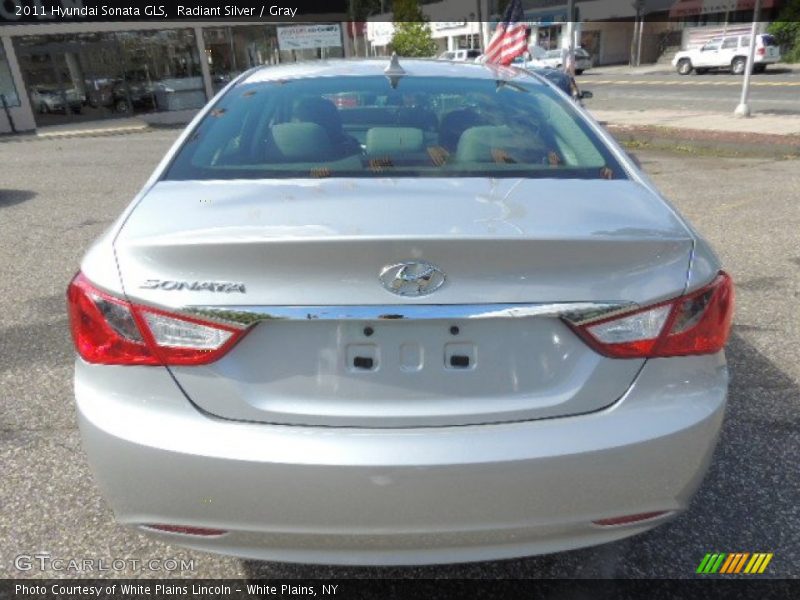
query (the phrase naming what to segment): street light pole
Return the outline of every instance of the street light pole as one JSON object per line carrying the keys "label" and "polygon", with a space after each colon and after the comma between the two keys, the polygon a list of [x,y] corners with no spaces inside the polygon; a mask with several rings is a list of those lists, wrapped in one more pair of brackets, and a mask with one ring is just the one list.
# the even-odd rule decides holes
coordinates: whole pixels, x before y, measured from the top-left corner
{"label": "street light pole", "polygon": [[575,76],[575,13],[574,0],[568,0],[567,9],[567,33],[568,37],[567,54],[564,66],[564,70],[571,76]]}
{"label": "street light pole", "polygon": [[748,103],[750,88],[750,81],[754,63],[757,30],[760,8],[760,0],[755,0],[753,20],[751,29],[750,41],[740,101],[733,114],[739,117],[751,117],[751,110]]}
{"label": "street light pole", "polygon": [[631,66],[640,66],[641,54],[641,44],[644,21],[642,12],[645,4],[645,0],[635,0],[632,4],[632,6],[635,10],[635,16],[633,38],[631,42],[631,51],[630,62]]}
{"label": "street light pole", "polygon": [[482,17],[479,19],[480,29],[481,51],[485,51],[491,38],[490,31],[490,24],[489,22],[492,16],[494,7],[493,3],[488,0],[480,0],[480,4],[482,5]]}

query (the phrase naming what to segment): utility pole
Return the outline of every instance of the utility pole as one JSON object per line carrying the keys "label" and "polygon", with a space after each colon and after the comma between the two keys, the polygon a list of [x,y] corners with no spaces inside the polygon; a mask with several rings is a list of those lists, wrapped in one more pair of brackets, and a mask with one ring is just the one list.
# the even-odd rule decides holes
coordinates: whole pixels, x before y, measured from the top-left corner
{"label": "utility pole", "polygon": [[757,29],[760,10],[760,0],[755,0],[753,19],[751,29],[749,50],[748,51],[748,58],[746,64],[740,102],[733,114],[738,117],[751,117],[751,110],[749,104],[750,81],[754,62],[756,41]]}
{"label": "utility pole", "polygon": [[568,16],[567,29],[568,43],[566,49],[566,58],[564,62],[564,69],[569,75],[574,77],[575,73],[575,7],[574,0],[568,0],[567,9]]}
{"label": "utility pole", "polygon": [[480,30],[481,50],[484,51],[488,45],[491,36],[489,19],[491,19],[493,12],[493,3],[489,0],[479,0],[479,6],[481,11],[478,18]]}
{"label": "utility pole", "polygon": [[639,26],[638,40],[637,45],[637,58],[636,62],[637,66],[641,66],[641,60],[642,44],[644,21],[644,16],[643,13],[640,17]]}
{"label": "utility pole", "polygon": [[630,62],[631,66],[640,66],[641,56],[642,35],[644,22],[643,16],[644,0],[636,0],[631,4],[635,10],[634,32],[631,47],[631,57]]}

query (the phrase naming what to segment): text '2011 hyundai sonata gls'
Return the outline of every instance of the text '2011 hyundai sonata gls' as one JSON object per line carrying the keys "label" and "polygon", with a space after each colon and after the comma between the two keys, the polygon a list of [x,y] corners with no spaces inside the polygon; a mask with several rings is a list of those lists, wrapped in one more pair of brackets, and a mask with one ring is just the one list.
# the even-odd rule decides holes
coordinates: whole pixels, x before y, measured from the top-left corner
{"label": "text '2011 hyundai sonata gls'", "polygon": [[420,60],[361,60],[259,68],[237,78],[192,121],[122,216],[90,249],[68,291],[69,318],[77,351],[75,386],[80,427],[92,469],[119,521],[188,547],[260,559],[359,564],[457,562],[544,553],[608,542],[647,530],[685,511],[708,466],[723,418],[729,379],[723,352],[734,308],[732,282],[707,244],[665,200],[602,128],[546,80],[518,69]]}

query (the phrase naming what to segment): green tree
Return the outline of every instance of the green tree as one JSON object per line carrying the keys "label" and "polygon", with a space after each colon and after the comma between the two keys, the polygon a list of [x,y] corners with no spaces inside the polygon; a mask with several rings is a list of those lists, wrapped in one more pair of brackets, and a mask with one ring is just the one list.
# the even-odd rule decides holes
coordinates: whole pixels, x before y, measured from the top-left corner
{"label": "green tree", "polygon": [[421,22],[409,22],[395,22],[395,30],[392,39],[392,48],[399,56],[414,57],[428,57],[434,55],[437,49],[437,45],[433,39],[427,23]]}
{"label": "green tree", "polygon": [[393,5],[394,25],[395,29],[392,40],[392,48],[399,56],[416,57],[426,57],[431,56],[436,52],[437,46],[432,37],[430,29],[420,7],[418,0],[394,0]]}
{"label": "green tree", "polygon": [[788,48],[783,57],[788,62],[800,62],[800,0],[789,0],[780,13],[777,20],[770,24],[768,30],[782,47]]}
{"label": "green tree", "polygon": [[395,23],[408,22],[424,22],[425,18],[423,14],[418,0],[394,0],[392,7],[393,14]]}

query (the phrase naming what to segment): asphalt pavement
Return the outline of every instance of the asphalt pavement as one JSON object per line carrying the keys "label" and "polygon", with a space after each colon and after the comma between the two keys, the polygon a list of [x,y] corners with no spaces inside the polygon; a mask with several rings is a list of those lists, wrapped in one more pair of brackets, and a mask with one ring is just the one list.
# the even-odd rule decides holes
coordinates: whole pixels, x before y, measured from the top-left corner
{"label": "asphalt pavement", "polygon": [[[724,430],[710,471],[689,512],[654,531],[614,544],[547,556],[482,563],[414,568],[345,568],[253,562],[178,549],[116,525],[88,470],[76,427],[71,386],[72,356],[63,293],[88,245],[118,216],[178,133],[174,129],[115,136],[60,139],[22,139],[0,143],[0,263],[3,273],[0,311],[0,577],[76,576],[72,571],[19,570],[15,565],[16,556],[47,552],[52,558],[159,559],[154,570],[133,567],[83,575],[150,577],[167,575],[199,577],[246,576],[279,577],[691,577],[706,552],[775,552],[766,576],[800,577],[800,423],[800,247],[797,234],[800,229],[800,162],[640,152],[644,167],[672,201],[714,245],[737,283],[737,310],[729,354],[733,377]],[[169,573],[162,567],[167,558],[193,560],[193,568]]]}
{"label": "asphalt pavement", "polygon": [[[599,67],[576,77],[581,89],[591,91],[595,98],[585,101],[588,108],[598,110],[644,110],[658,108],[678,110],[693,110],[733,112],[740,100],[743,78],[724,71],[710,72],[706,74],[681,76],[668,67],[661,69],[651,68],[644,72],[614,68]],[[769,67],[765,73],[755,74],[751,77],[750,105],[753,110],[760,113],[779,115],[800,115],[800,69],[781,67]]]}

